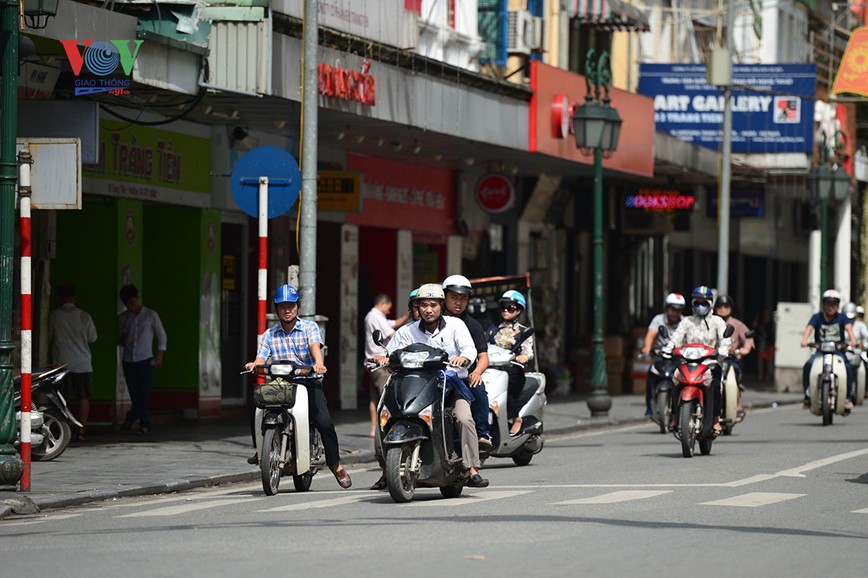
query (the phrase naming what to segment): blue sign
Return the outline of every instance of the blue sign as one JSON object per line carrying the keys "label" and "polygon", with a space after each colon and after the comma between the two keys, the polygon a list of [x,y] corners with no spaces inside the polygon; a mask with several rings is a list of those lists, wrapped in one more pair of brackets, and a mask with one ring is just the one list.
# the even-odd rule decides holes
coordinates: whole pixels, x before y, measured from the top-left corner
{"label": "blue sign", "polygon": [[[816,69],[814,64],[780,64],[776,65],[734,65],[732,105],[733,114],[732,151],[738,153],[756,153],[813,152],[813,127]],[[640,64],[639,93],[654,98],[656,130],[682,140],[717,150],[723,139],[724,90],[706,83],[706,67],[702,65],[658,64]]]}
{"label": "blue sign", "polygon": [[264,176],[269,178],[268,191],[268,218],[271,219],[282,215],[289,211],[298,198],[301,185],[301,175],[297,162],[287,151],[273,146],[263,146],[249,150],[236,164],[231,175],[231,191],[234,199],[242,211],[254,218],[258,218],[259,192],[259,179]]}
{"label": "blue sign", "polygon": [[[765,204],[764,191],[761,187],[753,188],[749,187],[745,188],[735,187],[730,190],[730,216],[735,218],[748,217],[765,217]],[[716,187],[707,187],[706,216],[711,219],[716,219],[718,212],[718,192]]]}

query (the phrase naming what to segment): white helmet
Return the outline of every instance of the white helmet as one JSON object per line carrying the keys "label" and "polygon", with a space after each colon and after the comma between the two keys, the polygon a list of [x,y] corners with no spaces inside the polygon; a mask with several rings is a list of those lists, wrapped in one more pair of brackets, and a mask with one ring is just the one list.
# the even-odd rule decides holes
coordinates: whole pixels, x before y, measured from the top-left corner
{"label": "white helmet", "polygon": [[829,289],[823,293],[822,298],[823,301],[835,301],[840,303],[841,297],[838,291],[833,289]]}
{"label": "white helmet", "polygon": [[682,294],[676,293],[671,293],[666,296],[665,302],[665,307],[672,307],[678,309],[682,309],[686,306],[686,301]]}
{"label": "white helmet", "polygon": [[863,307],[862,306],[858,306],[857,305],[856,310],[857,315],[864,315],[865,313],[865,311]]}
{"label": "white helmet", "polygon": [[465,276],[459,275],[451,275],[444,280],[442,285],[443,291],[451,291],[456,293],[469,295],[472,294],[472,287],[470,281]]}
{"label": "white helmet", "polygon": [[442,287],[435,283],[428,283],[420,286],[417,291],[415,297],[416,300],[427,299],[435,299],[444,300],[445,298],[444,292]]}
{"label": "white helmet", "polygon": [[855,319],[857,312],[857,308],[855,303],[850,302],[845,304],[842,310],[846,317],[851,320]]}

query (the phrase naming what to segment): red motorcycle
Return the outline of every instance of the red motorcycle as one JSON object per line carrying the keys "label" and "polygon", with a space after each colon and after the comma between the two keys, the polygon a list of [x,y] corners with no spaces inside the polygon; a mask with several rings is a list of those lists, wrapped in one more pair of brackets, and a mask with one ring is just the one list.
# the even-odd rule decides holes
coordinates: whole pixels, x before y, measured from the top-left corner
{"label": "red motorcycle", "polygon": [[[701,455],[710,455],[715,436],[713,432],[713,409],[714,397],[711,388],[713,381],[713,369],[719,365],[719,353],[717,349],[698,343],[688,343],[674,350],[673,357],[678,366],[674,379],[677,392],[677,398],[675,414],[678,420],[678,429],[673,433],[681,441],[683,457],[693,457],[695,444],[698,439]],[[723,334],[725,338],[730,337],[734,330],[728,325]]]}

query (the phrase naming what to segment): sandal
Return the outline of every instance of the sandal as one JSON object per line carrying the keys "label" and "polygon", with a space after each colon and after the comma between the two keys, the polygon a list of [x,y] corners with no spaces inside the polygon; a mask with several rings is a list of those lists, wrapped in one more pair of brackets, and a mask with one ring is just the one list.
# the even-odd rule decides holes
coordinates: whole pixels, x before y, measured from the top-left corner
{"label": "sandal", "polygon": [[387,489],[387,482],[385,476],[381,476],[378,481],[373,484],[370,488],[370,490],[374,490],[378,491]]}
{"label": "sandal", "polygon": [[746,413],[744,409],[738,409],[736,413],[736,416],[735,423],[741,423],[744,419],[746,415]]}
{"label": "sandal", "polygon": [[334,475],[338,483],[342,488],[346,489],[351,487],[352,483],[351,478],[342,466],[338,465],[337,467],[332,469]]}

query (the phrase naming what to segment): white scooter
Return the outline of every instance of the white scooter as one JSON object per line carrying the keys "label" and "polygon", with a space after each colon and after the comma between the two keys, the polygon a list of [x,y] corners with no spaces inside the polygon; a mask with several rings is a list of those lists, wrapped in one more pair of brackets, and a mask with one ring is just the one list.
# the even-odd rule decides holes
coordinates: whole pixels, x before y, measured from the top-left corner
{"label": "white scooter", "polygon": [[809,395],[811,402],[811,412],[815,415],[823,416],[823,426],[833,424],[833,414],[844,415],[847,389],[847,373],[844,359],[835,353],[838,347],[838,342],[823,342],[818,345],[810,344],[812,348],[818,348],[824,354],[817,357],[812,364],[809,377]]}
{"label": "white scooter", "polygon": [[546,404],[545,388],[546,382],[544,374],[537,372],[526,372],[526,384],[519,399],[529,399],[517,413],[522,419],[522,428],[518,435],[510,437],[507,408],[508,374],[502,370],[512,364],[521,365],[514,361],[515,353],[490,343],[488,347],[489,366],[482,376],[489,399],[489,421],[491,426],[492,446],[489,456],[511,458],[515,464],[522,466],[529,464],[533,456],[541,451],[544,444],[543,435],[543,410]]}
{"label": "white scooter", "polygon": [[292,475],[295,489],[300,492],[309,491],[314,476],[324,464],[324,451],[319,433],[309,420],[308,390],[319,377],[313,373],[313,367],[296,365],[288,361],[278,361],[255,367],[253,372],[266,376],[267,382],[256,386],[254,390],[254,401],[257,407],[255,414],[255,428],[256,448],[262,476],[263,489],[268,496],[277,493],[281,475]]}
{"label": "white scooter", "polygon": [[851,364],[852,370],[854,373],[855,386],[854,397],[854,405],[862,405],[864,400],[866,383],[866,363],[868,363],[868,354],[860,344],[856,348],[848,347],[847,352],[847,357]]}

